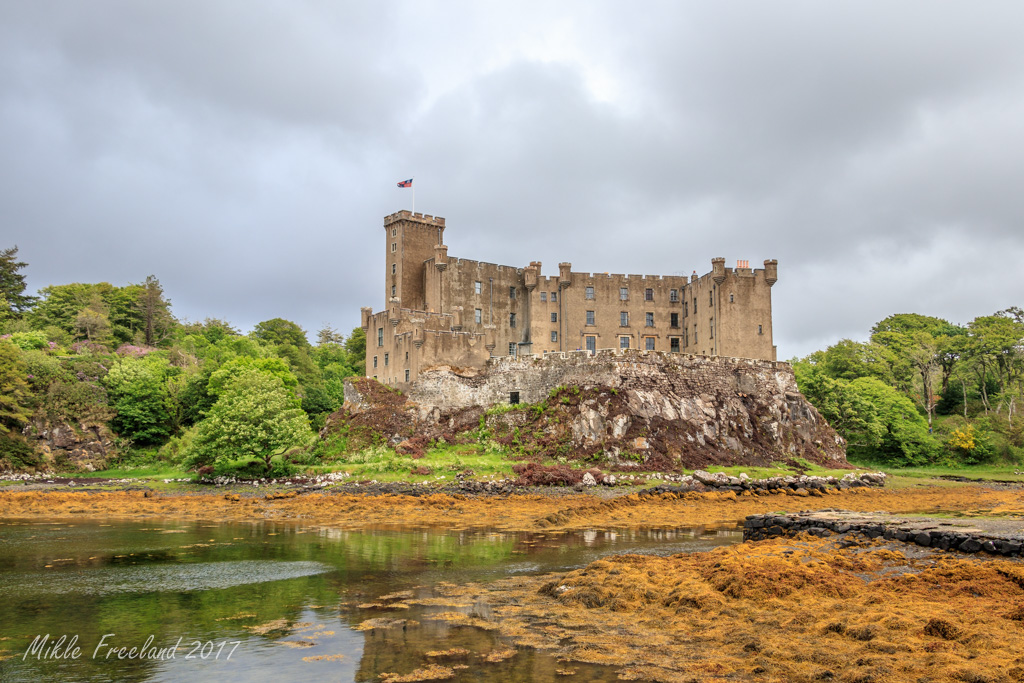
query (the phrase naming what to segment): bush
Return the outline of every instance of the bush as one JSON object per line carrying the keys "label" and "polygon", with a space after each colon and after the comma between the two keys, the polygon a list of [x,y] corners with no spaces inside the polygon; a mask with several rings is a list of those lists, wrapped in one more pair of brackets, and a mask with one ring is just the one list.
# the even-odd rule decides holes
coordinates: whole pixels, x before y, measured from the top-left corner
{"label": "bush", "polygon": [[19,436],[0,433],[0,471],[19,471],[34,470],[42,467],[43,461],[40,453]]}

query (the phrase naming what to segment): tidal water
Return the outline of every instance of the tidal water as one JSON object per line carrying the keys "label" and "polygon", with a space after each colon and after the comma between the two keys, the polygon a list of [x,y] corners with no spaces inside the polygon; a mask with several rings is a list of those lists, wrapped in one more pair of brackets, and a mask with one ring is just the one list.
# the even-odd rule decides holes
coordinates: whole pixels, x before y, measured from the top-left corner
{"label": "tidal water", "polygon": [[[382,529],[342,530],[272,523],[238,524],[171,521],[125,522],[53,522],[0,519],[0,681],[277,681],[288,680],[375,681],[384,672],[408,673],[429,663],[424,652],[461,647],[473,653],[455,681],[541,681],[558,679],[554,669],[567,667],[547,652],[523,649],[505,661],[485,664],[477,655],[512,645],[495,632],[461,626],[431,617],[444,612],[470,613],[483,607],[414,606],[403,610],[376,611],[357,607],[390,593],[411,590],[416,597],[433,597],[438,584],[489,581],[517,574],[561,571],[581,567],[607,554],[636,553],[668,554],[704,550],[742,540],[738,530],[705,528],[624,531],[596,530],[563,534],[517,534],[482,530]],[[617,681],[613,668],[573,663],[577,675],[566,680]],[[361,631],[354,628],[369,618],[415,619],[419,626]]]}

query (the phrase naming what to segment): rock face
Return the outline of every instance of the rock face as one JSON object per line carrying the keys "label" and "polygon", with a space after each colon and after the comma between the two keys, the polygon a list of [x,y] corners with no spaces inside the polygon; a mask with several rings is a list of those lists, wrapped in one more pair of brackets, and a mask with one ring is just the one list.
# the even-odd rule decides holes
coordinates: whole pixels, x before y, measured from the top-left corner
{"label": "rock face", "polygon": [[376,411],[382,435],[395,444],[421,438],[451,440],[464,431],[480,427],[480,417],[494,439],[528,453],[607,460],[624,465],[634,462],[659,469],[694,468],[714,464],[766,465],[799,457],[825,466],[846,467],[844,442],[798,391],[791,366],[780,362],[648,352],[550,355],[542,359],[493,359],[484,372],[467,378],[446,367],[428,370],[413,383],[404,401],[398,402],[396,391],[385,389],[391,409],[385,420],[371,379],[346,384],[346,406],[330,422],[337,424]]}
{"label": "rock face", "polygon": [[56,466],[62,469],[76,469],[80,471],[90,472],[104,468],[109,458],[117,454],[113,440],[114,436],[106,426],[101,424],[95,425],[75,426],[62,422],[52,422],[45,420],[36,420],[23,430],[23,434],[42,456],[44,469],[51,469]]}

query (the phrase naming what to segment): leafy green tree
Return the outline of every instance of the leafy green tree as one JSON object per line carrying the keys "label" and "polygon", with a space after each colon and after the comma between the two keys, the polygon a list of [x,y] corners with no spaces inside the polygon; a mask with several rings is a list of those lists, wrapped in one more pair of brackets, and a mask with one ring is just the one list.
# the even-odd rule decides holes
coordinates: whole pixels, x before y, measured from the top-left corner
{"label": "leafy green tree", "polygon": [[109,392],[109,399],[116,414],[111,423],[117,433],[140,444],[150,445],[159,443],[170,436],[171,415],[168,409],[169,395],[165,379],[169,367],[164,359],[152,355],[144,359],[124,357],[111,367],[104,380]]}
{"label": "leafy green tree", "polygon": [[75,318],[75,329],[89,341],[101,343],[109,339],[111,328],[109,314],[109,308],[98,295],[91,300],[89,304],[78,313]]}
{"label": "leafy green tree", "polygon": [[27,423],[31,419],[33,399],[30,387],[27,380],[28,368],[23,360],[21,351],[8,340],[0,340],[0,432],[6,433]]}
{"label": "leafy green tree", "polygon": [[239,356],[225,363],[210,375],[207,390],[211,395],[219,397],[237,378],[254,370],[270,375],[278,379],[291,396],[295,397],[298,384],[297,380],[286,363],[281,358],[254,358],[243,356]]}
{"label": "leafy green tree", "polygon": [[256,459],[263,462],[268,472],[272,469],[272,459],[294,448],[307,444],[313,437],[306,414],[302,411],[297,400],[286,388],[279,378],[255,368],[248,368],[233,377],[223,388],[218,399],[204,420],[198,424],[196,434],[189,448],[188,457],[193,467],[240,458]]}
{"label": "leafy green tree", "polygon": [[345,342],[345,348],[349,355],[349,364],[353,369],[355,374],[361,376],[365,375],[366,339],[366,331],[361,327],[355,327]]}
{"label": "leafy green tree", "polygon": [[293,322],[278,318],[259,323],[254,327],[253,337],[272,346],[285,345],[291,345],[301,348],[309,348],[310,344],[303,329]]}
{"label": "leafy green tree", "polygon": [[6,309],[12,316],[19,317],[32,307],[37,298],[24,293],[26,289],[25,277],[20,271],[29,264],[17,260],[18,246],[0,250],[0,299],[4,304],[1,308]]}

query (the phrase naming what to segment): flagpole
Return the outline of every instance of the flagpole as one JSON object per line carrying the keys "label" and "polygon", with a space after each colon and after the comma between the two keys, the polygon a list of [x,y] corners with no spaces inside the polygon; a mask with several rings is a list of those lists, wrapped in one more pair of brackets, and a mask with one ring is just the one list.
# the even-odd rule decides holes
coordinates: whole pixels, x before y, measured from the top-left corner
{"label": "flagpole", "polygon": [[[413,192],[412,201],[412,213],[415,214],[415,185],[413,182],[412,187]],[[413,179],[414,181],[414,176]]]}

